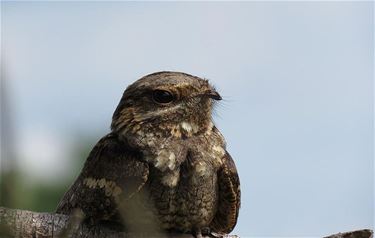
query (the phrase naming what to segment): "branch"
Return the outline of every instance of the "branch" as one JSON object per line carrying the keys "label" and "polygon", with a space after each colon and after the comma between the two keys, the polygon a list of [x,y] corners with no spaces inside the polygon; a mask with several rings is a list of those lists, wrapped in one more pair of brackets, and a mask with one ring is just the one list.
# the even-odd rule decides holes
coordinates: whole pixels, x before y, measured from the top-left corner
{"label": "branch", "polygon": [[[71,217],[61,214],[33,212],[29,211],[12,209],[0,207],[0,237],[4,238],[13,237],[25,237],[52,238],[56,237],[71,238],[120,238],[140,237],[139,233],[136,235],[119,231],[106,226],[90,226],[80,221],[82,221],[79,216]],[[362,230],[340,233],[324,237],[325,238],[373,238],[373,231],[368,229]],[[167,237],[180,238],[193,238],[193,236],[189,234],[171,234]],[[238,236],[228,236],[226,238],[234,238]],[[144,237],[148,237],[146,234]]]}
{"label": "branch", "polygon": [[362,230],[353,231],[342,233],[340,233],[324,237],[325,238],[373,238],[373,231],[369,229],[364,229]]}
{"label": "branch", "polygon": [[[0,237],[26,237],[51,238],[55,237],[72,238],[120,238],[140,237],[139,233],[136,235],[119,231],[105,226],[90,226],[85,223],[82,223],[79,216],[72,218],[66,215],[50,213],[41,213],[0,207]],[[193,238],[193,236],[188,234],[172,234],[168,237],[183,238]]]}

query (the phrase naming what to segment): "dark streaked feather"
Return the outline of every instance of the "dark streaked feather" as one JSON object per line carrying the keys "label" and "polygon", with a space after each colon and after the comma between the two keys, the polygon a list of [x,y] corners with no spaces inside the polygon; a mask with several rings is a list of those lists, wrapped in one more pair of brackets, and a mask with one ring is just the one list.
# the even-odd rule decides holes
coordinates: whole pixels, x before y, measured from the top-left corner
{"label": "dark streaked feather", "polygon": [[[109,220],[117,211],[118,200],[125,201],[130,198],[141,189],[147,180],[149,171],[146,163],[139,160],[140,155],[136,152],[129,149],[124,143],[119,141],[116,135],[110,133],[98,142],[91,152],[80,175],[68,191],[67,191],[57,207],[57,213],[70,214],[74,208],[81,209],[87,217],[93,218],[95,220]],[[117,186],[116,193],[114,191]],[[119,191],[121,188],[121,194]]]}
{"label": "dark streaked feather", "polygon": [[237,171],[233,160],[227,151],[223,159],[222,167],[219,169],[218,174],[219,196],[217,212],[210,226],[213,231],[220,233],[230,233],[236,225],[239,212],[240,204],[240,183]]}

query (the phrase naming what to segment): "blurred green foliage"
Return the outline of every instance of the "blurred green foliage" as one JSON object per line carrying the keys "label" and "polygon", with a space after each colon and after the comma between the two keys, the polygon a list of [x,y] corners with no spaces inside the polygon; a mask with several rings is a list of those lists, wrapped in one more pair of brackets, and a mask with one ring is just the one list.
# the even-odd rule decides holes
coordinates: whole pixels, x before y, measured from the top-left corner
{"label": "blurred green foliage", "polygon": [[51,185],[49,184],[30,184],[22,175],[19,171],[13,171],[2,175],[1,203],[1,206],[12,208],[22,209],[43,212],[50,212],[54,211],[59,200],[69,185],[65,183]]}
{"label": "blurred green foliage", "polygon": [[21,171],[16,168],[2,173],[0,177],[0,206],[40,212],[54,212],[58,203],[63,195],[68,189],[78,175],[87,157],[93,146],[98,139],[98,138],[90,137],[88,138],[80,138],[72,150],[72,158],[70,158],[72,170],[66,177],[62,178],[57,182],[52,183],[49,181],[35,181],[30,178],[23,175]]}

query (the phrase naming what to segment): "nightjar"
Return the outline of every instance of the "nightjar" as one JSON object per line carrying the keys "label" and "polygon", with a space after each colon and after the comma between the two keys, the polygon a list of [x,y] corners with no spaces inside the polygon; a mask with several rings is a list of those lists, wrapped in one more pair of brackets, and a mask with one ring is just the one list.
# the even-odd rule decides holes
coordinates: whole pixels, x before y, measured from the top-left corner
{"label": "nightjar", "polygon": [[234,162],[226,149],[226,145],[223,137],[212,121],[212,113],[214,102],[222,98],[208,81],[185,73],[164,71],[145,76],[127,87],[113,115],[110,133],[99,140],[89,155],[79,176],[60,201],[56,213],[70,214],[74,209],[80,209],[86,217],[96,222],[105,221],[119,222],[128,230],[134,232],[173,232],[190,233],[198,237],[209,233],[226,234],[232,231],[237,221],[240,204],[240,183]]}

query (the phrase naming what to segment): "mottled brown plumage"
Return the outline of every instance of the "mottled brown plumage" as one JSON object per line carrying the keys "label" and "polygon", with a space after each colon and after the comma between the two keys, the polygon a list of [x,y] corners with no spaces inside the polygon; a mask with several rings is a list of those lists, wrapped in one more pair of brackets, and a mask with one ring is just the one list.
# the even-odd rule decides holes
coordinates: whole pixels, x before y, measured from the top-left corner
{"label": "mottled brown plumage", "polygon": [[224,138],[214,125],[211,116],[214,100],[221,100],[220,96],[206,80],[183,73],[175,72],[160,72],[145,76],[131,85],[126,89],[114,114],[111,127],[111,133],[101,139],[93,149],[88,158],[81,173],[58,205],[57,212],[69,214],[76,208],[81,209],[87,217],[94,221],[121,221],[128,230],[159,232],[168,231],[187,232],[201,236],[202,231],[209,231],[217,233],[230,233],[236,224],[240,203],[240,194],[239,179],[233,160],[226,150]]}

